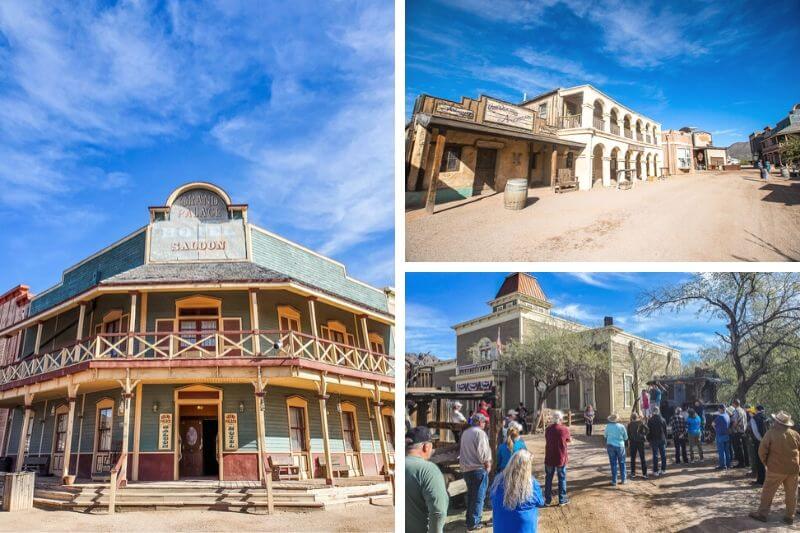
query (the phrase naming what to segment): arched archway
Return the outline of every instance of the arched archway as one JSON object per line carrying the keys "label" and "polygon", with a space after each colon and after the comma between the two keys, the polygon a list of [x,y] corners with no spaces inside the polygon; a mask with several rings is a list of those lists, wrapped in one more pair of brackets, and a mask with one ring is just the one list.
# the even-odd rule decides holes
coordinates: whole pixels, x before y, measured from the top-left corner
{"label": "arched archway", "polygon": [[629,115],[625,115],[623,122],[624,136],[630,138],[632,137],[631,128],[631,116]]}
{"label": "arched archway", "polygon": [[613,182],[618,182],[618,164],[620,148],[616,147],[611,150],[610,157],[610,177]]}
{"label": "arched archway", "polygon": [[659,176],[658,158],[657,154],[653,154],[653,166],[654,168],[653,175],[657,177]]}
{"label": "arched archway", "polygon": [[598,183],[602,185],[603,179],[603,158],[605,149],[602,144],[596,144],[593,150],[592,161],[592,184],[593,188]]}
{"label": "arched archway", "polygon": [[603,114],[604,112],[604,106],[602,100],[598,99],[594,101],[593,118],[593,127],[601,131],[605,130],[605,126]]}
{"label": "arched archway", "polygon": [[642,123],[641,119],[637,119],[635,125],[636,139],[641,142],[643,140],[642,129]]}
{"label": "arched archway", "polygon": [[646,157],[646,167],[645,165],[646,171],[645,176],[648,177],[652,175],[651,170],[651,154],[648,153]]}
{"label": "arched archway", "polygon": [[631,172],[629,172],[632,168],[632,154],[630,149],[628,149],[625,154],[625,162],[624,167],[626,171],[624,174],[624,179],[632,182],[632,177],[633,177]]}
{"label": "arched archway", "polygon": [[617,108],[612,108],[610,112],[609,120],[610,126],[610,130],[612,134],[619,135],[620,131],[618,112]]}
{"label": "arched archway", "polygon": [[636,158],[636,165],[635,174],[636,178],[641,180],[642,178],[642,153],[638,151]]}

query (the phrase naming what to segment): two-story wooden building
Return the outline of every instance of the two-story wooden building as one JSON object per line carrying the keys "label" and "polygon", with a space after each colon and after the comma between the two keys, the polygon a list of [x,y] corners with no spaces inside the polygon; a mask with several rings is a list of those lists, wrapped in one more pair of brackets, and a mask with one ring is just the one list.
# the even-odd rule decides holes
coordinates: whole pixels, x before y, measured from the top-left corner
{"label": "two-story wooden building", "polygon": [[9,435],[0,451],[19,470],[30,457],[46,457],[48,471],[58,478],[108,479],[114,465],[127,480],[179,480],[202,477],[221,480],[260,480],[270,471],[267,463],[290,466],[300,479],[372,476],[385,474],[394,461],[394,295],[392,290],[375,288],[349,277],[343,265],[248,222],[248,206],[234,203],[224,191],[210,183],[192,183],[176,189],[162,206],[149,208],[149,223],[64,271],[61,282],[31,299],[28,315],[2,327],[0,338],[21,338],[14,358],[0,369],[0,408],[11,408]]}

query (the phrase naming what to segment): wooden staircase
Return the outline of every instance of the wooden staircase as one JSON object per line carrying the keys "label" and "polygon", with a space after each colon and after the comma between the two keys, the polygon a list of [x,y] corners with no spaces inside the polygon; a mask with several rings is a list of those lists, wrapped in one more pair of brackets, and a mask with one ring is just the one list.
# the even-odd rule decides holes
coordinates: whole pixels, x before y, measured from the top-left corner
{"label": "wooden staircase", "polygon": [[[149,482],[145,483],[129,483],[127,487],[118,489],[116,496],[116,511],[178,509],[203,509],[240,512],[267,513],[267,499],[265,489],[255,484],[244,484],[240,486],[222,485],[217,482],[198,483],[164,482]],[[357,502],[369,502],[377,500],[387,500],[391,504],[391,485],[387,482],[375,482],[332,487],[298,484],[276,483],[273,490],[275,508],[286,510],[325,509],[334,506],[342,506]],[[107,484],[89,483],[70,486],[38,483],[34,495],[34,506],[39,508],[69,510],[84,512],[104,512],[108,510],[109,488]]]}

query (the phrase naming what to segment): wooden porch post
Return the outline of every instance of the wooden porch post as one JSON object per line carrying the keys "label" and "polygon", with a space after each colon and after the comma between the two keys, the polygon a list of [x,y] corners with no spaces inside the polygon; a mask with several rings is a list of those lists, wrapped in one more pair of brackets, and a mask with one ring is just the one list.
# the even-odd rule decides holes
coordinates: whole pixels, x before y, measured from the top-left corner
{"label": "wooden porch post", "polygon": [[308,300],[309,312],[309,316],[312,332],[313,337],[315,338],[314,343],[314,350],[315,358],[319,361],[319,344],[317,340],[319,338],[317,321],[316,316],[315,303],[316,297],[309,297]]}
{"label": "wooden porch post", "polygon": [[79,315],[77,327],[76,340],[79,341],[83,338],[83,332],[85,320],[86,303],[81,303],[79,307]]}
{"label": "wooden porch post", "polygon": [[265,393],[265,389],[267,384],[262,378],[261,373],[261,369],[259,366],[258,373],[258,381],[253,383],[255,390],[255,409],[257,437],[259,480],[263,480],[264,470],[263,459],[263,454],[265,451],[265,438],[264,415],[263,405]]}
{"label": "wooden porch post", "polygon": [[367,351],[372,352],[371,347],[369,339],[369,333],[367,323],[367,319],[366,315],[360,315],[359,317],[363,336],[364,340],[364,346]]}
{"label": "wooden porch post", "polygon": [[127,351],[128,357],[132,357],[134,354],[134,340],[133,336],[136,330],[137,320],[137,292],[131,292],[130,316],[128,322],[128,332]]}
{"label": "wooden porch post", "polygon": [[438,182],[440,168],[446,140],[445,130],[441,130],[436,133],[436,140],[434,154],[431,171],[431,176],[426,198],[425,210],[430,214],[434,214],[436,194]]}
{"label": "wooden porch post", "polygon": [[250,288],[249,292],[251,323],[251,328],[253,331],[253,345],[254,355],[261,355],[261,350],[259,328],[259,316],[258,311],[257,290]]}
{"label": "wooden porch post", "polygon": [[327,400],[329,397],[327,393],[327,384],[326,377],[323,373],[321,376],[321,382],[317,385],[319,394],[318,395],[320,410],[325,464],[326,485],[334,485],[332,465],[332,458],[331,454],[327,410]]}
{"label": "wooden porch post", "polygon": [[17,458],[15,466],[15,472],[20,472],[24,463],[25,453],[25,447],[28,428],[31,421],[31,415],[33,411],[32,401],[33,403],[33,394],[25,394],[24,405],[24,413],[23,420],[17,451]]}
{"label": "wooden porch post", "polygon": [[43,327],[43,323],[41,321],[37,323],[37,328],[35,342],[33,355],[38,355],[40,351],[41,345],[41,340]]}
{"label": "wooden porch post", "polygon": [[[130,370],[128,369],[126,373],[126,378],[124,386],[124,391],[123,395],[124,401],[123,431],[122,450],[122,454],[127,454],[129,449],[130,416],[132,389],[130,377]],[[127,464],[125,464],[121,467],[124,468],[125,474],[124,480],[128,479],[127,470]]]}
{"label": "wooden porch post", "polygon": [[62,475],[62,483],[66,483],[66,479],[69,474],[69,470],[73,433],[75,409],[75,404],[78,385],[68,385],[68,398],[69,408],[67,422],[65,446],[64,445]]}
{"label": "wooden porch post", "polygon": [[557,146],[553,144],[553,149],[551,155],[550,171],[551,175],[551,185],[555,185],[558,171],[558,153]]}
{"label": "wooden porch post", "polygon": [[384,404],[380,399],[380,392],[376,384],[373,393],[374,398],[373,407],[378,430],[379,440],[381,448],[381,455],[384,466],[384,475],[387,480],[390,477],[389,470],[389,458],[386,440],[386,435],[381,410]]}
{"label": "wooden porch post", "polygon": [[[141,420],[142,396],[142,384],[140,381],[136,386],[134,420],[134,434],[132,468],[131,479],[138,482],[140,447]],[[143,308],[145,301],[146,292],[143,296]]]}

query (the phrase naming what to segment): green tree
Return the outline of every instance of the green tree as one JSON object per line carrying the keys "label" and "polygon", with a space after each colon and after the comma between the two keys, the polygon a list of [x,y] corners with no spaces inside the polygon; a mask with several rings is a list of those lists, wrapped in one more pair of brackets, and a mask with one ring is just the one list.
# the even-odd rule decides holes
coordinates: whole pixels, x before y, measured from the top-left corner
{"label": "green tree", "polygon": [[780,157],[784,165],[800,166],[800,136],[796,135],[789,135],[784,143],[783,142],[780,148]]}
{"label": "green tree", "polygon": [[604,348],[596,342],[595,334],[591,331],[577,331],[561,327],[545,326],[525,335],[522,339],[515,339],[503,347],[503,353],[498,359],[498,364],[502,369],[523,372],[532,377],[536,383],[544,383],[544,391],[539,394],[534,413],[534,421],[538,417],[545,399],[558,387],[577,382],[578,378],[592,379],[597,372],[608,368],[608,355]]}
{"label": "green tree", "polygon": [[733,396],[745,401],[750,391],[756,384],[769,382],[798,363],[796,355],[800,344],[800,276],[796,273],[725,273],[695,274],[688,281],[656,289],[646,294],[642,312],[647,316],[667,310],[679,311],[696,305],[698,317],[707,316],[725,319],[726,331],[716,333],[720,340],[720,348],[733,368],[735,387]]}

